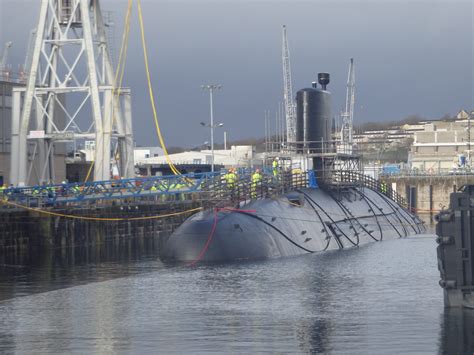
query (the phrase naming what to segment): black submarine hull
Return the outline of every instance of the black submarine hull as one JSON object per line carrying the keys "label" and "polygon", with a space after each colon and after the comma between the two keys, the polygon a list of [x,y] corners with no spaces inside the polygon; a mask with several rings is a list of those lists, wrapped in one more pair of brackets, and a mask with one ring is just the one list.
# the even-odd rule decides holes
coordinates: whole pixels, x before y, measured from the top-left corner
{"label": "black submarine hull", "polygon": [[320,189],[306,188],[273,198],[256,200],[240,205],[238,209],[217,209],[202,211],[190,217],[170,236],[161,249],[160,258],[165,261],[178,262],[216,262],[273,258],[321,252],[358,246],[366,243],[403,237],[424,232],[424,226],[417,217],[381,193],[367,188],[352,187],[341,189]]}

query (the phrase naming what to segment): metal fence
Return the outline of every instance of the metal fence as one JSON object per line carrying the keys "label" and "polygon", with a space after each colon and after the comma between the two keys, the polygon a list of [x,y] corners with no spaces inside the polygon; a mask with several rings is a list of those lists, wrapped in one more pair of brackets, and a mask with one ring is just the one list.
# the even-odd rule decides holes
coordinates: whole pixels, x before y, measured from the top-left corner
{"label": "metal fence", "polygon": [[342,170],[338,171],[334,171],[332,175],[334,182],[337,183],[356,184],[360,186],[369,188],[382,194],[396,202],[400,205],[406,208],[408,207],[407,201],[401,196],[393,189],[385,183],[379,180],[377,180],[367,175],[354,171],[347,171]]}
{"label": "metal fence", "polygon": [[206,198],[212,206],[220,207],[239,203],[245,201],[266,198],[281,195],[287,192],[295,190],[299,188],[305,188],[309,186],[313,172],[296,173],[286,172],[280,172],[276,175],[267,173],[262,174],[256,179],[253,173],[239,175],[235,182],[229,183],[223,174],[220,178],[207,181],[202,188],[202,193],[207,194]]}
{"label": "metal fence", "polygon": [[11,187],[4,190],[3,194],[9,200],[28,205],[44,205],[49,206],[73,203],[82,203],[88,201],[134,198],[161,195],[168,195],[173,196],[179,193],[192,193],[201,190],[202,185],[209,180],[214,180],[221,173],[208,173],[190,174],[174,176],[168,176],[114,180],[80,183],[71,183],[48,185],[21,187]]}
{"label": "metal fence", "polygon": [[[123,200],[128,199],[148,201],[159,201],[164,203],[172,201],[201,201],[204,206],[209,207],[213,206],[218,207],[234,205],[244,201],[266,198],[281,195],[298,189],[318,186],[315,171],[297,172],[264,170],[260,176],[255,176],[254,170],[239,170],[234,181],[230,182],[223,173],[206,173],[144,178],[140,178],[92,182],[80,184],[76,183],[13,188],[9,188],[3,191],[4,197],[10,201],[33,207],[54,206],[70,204],[96,203],[101,200]],[[345,185],[365,187],[375,190],[402,205],[406,207],[406,201],[391,188],[383,183],[368,176],[355,171],[339,171],[332,172],[330,181],[320,181],[319,183],[328,183],[332,185]]]}

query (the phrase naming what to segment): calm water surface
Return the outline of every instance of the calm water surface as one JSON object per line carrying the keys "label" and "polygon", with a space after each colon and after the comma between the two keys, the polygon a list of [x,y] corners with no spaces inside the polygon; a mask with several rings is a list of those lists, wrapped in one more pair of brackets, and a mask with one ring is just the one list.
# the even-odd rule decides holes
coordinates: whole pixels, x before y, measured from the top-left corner
{"label": "calm water surface", "polygon": [[46,262],[21,267],[6,263],[0,267],[0,352],[5,353],[217,353],[333,353],[364,354],[439,353],[454,354],[473,353],[473,314],[466,311],[444,311],[436,258],[436,245],[433,234],[366,245],[360,248],[299,257],[258,262],[194,267],[195,268],[164,266],[153,253],[129,252],[126,256],[114,254],[99,258],[90,255],[85,259],[68,255],[44,257]]}

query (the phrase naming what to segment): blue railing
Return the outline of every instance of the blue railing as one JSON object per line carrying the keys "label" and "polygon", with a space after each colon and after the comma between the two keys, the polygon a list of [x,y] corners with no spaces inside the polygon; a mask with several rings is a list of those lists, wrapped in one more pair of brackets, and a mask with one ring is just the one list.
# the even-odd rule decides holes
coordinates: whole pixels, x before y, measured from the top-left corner
{"label": "blue railing", "polygon": [[123,198],[159,195],[166,195],[180,193],[190,193],[199,191],[206,182],[213,180],[220,175],[220,172],[209,173],[201,173],[155,177],[137,178],[79,183],[71,183],[21,187],[13,187],[5,189],[3,193],[10,201],[25,202],[31,199],[40,199],[42,204],[53,205],[72,202],[81,202],[89,200],[119,199]]}

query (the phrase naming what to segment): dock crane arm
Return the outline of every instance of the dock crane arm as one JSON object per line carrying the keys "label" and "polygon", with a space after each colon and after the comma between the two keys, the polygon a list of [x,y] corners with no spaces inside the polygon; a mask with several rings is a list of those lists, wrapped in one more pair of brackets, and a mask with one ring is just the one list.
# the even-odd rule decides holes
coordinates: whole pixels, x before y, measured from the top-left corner
{"label": "dock crane arm", "polygon": [[13,42],[9,41],[5,43],[2,57],[0,61],[0,70],[3,71],[4,71],[5,67],[6,66],[9,52],[9,50],[13,44]]}
{"label": "dock crane arm", "polygon": [[284,98],[284,104],[286,120],[287,138],[287,142],[296,142],[296,109],[293,96],[292,81],[291,75],[290,56],[288,43],[286,26],[283,24],[282,39],[282,62],[283,66]]}
{"label": "dock crane arm", "polygon": [[353,119],[354,115],[355,95],[355,70],[354,59],[350,58],[350,63],[347,82],[347,88],[346,95],[345,110],[342,114],[342,121],[341,138],[342,144],[351,147],[353,143]]}

